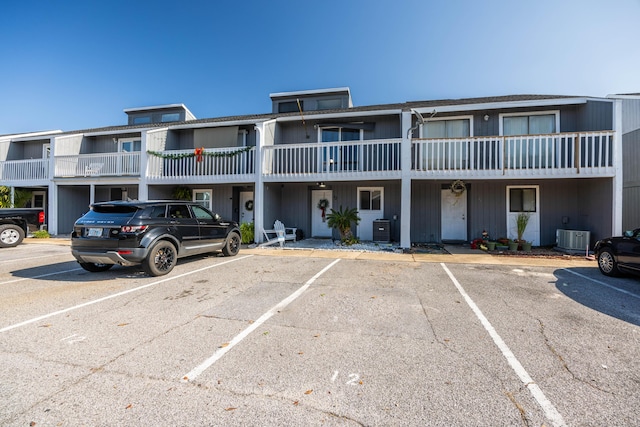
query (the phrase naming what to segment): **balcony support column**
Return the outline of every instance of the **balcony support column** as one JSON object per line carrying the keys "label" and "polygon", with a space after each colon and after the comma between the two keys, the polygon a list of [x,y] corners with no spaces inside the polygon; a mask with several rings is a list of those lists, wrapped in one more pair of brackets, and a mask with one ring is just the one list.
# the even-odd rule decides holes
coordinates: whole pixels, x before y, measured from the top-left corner
{"label": "balcony support column", "polygon": [[411,249],[411,163],[412,133],[411,129],[412,115],[411,111],[404,111],[401,113],[402,125],[401,160],[401,204],[400,227],[400,247],[404,249]]}
{"label": "balcony support column", "polygon": [[615,173],[613,178],[612,223],[612,235],[622,235],[623,229],[622,221],[623,201],[622,203],[623,195],[622,144],[622,136],[623,132],[622,123],[622,99],[615,99],[613,107],[613,123],[614,131],[612,143],[613,143],[613,148],[612,152],[613,162],[612,162]]}

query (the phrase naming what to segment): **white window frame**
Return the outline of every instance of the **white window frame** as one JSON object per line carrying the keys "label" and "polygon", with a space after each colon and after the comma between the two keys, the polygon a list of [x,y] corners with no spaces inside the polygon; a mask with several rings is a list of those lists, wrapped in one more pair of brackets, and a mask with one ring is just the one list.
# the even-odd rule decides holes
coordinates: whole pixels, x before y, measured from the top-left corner
{"label": "white window frame", "polygon": [[49,143],[45,143],[47,144],[43,144],[42,149],[42,158],[45,159],[49,159],[51,154],[51,144]]}
{"label": "white window frame", "polygon": [[[469,120],[469,137],[474,137],[474,124],[473,115],[462,115],[460,116],[450,116],[438,118],[431,118],[425,120],[425,124],[431,122],[441,121],[462,120]],[[420,138],[425,138],[424,135],[423,125],[420,125]]]}
{"label": "white window frame", "polygon": [[[364,139],[364,129],[359,129],[351,128],[348,126],[318,126],[318,141],[322,143],[340,142],[344,142],[363,141]],[[339,137],[338,141],[322,141],[322,131],[330,129],[337,129],[339,132]],[[359,130],[359,140],[342,141],[342,130],[344,129],[355,130]]]}
{"label": "white window frame", "polygon": [[[206,208],[211,211],[212,209],[212,204],[213,190],[211,189],[194,189],[192,192],[192,197],[194,202],[196,202],[200,204]],[[198,200],[197,197],[198,194],[208,194],[209,196],[208,200]],[[205,204],[201,202],[203,202],[208,202]]]}
{"label": "white window frame", "polygon": [[555,115],[555,133],[560,133],[560,110],[549,110],[545,111],[522,112],[514,113],[499,113],[499,135],[502,136],[504,135],[504,126],[503,119],[506,117],[527,117],[539,115]]}
{"label": "white window frame", "polygon": [[[137,141],[141,142],[140,143],[140,150],[141,148],[142,142],[142,138],[140,137],[131,137],[127,138],[117,138],[118,150],[119,153],[126,152],[122,150],[125,143],[134,143]],[[126,151],[129,152],[136,152],[134,151]]]}
{"label": "white window frame", "polygon": [[[348,150],[348,148],[338,145],[323,148],[323,162],[325,170],[333,172],[338,171],[356,171],[362,163],[362,151],[359,146],[355,146],[352,150]],[[318,142],[328,144],[346,144],[364,141],[364,129],[357,129],[346,126],[337,126],[318,126]],[[359,130],[359,139],[355,140],[342,141],[342,135],[343,129],[354,130]],[[338,141],[323,141],[321,133],[325,130],[333,130],[338,129]]]}
{"label": "white window frame", "polygon": [[420,125],[419,134],[422,139],[430,140],[425,137],[425,124],[431,122],[436,122],[460,120],[467,120],[469,123],[469,136],[465,137],[449,138],[433,138],[434,141],[444,141],[430,145],[429,149],[424,151],[422,162],[430,169],[446,170],[451,168],[456,169],[463,168],[468,162],[471,155],[468,151],[470,150],[469,143],[462,143],[464,150],[460,152],[456,151],[458,155],[454,157],[450,155],[449,149],[451,145],[446,140],[459,140],[462,138],[471,138],[474,134],[474,126],[473,115],[461,115],[459,116],[451,116],[427,119],[424,124]]}
{"label": "white window frame", "polygon": [[247,145],[247,139],[248,131],[244,129],[240,129],[238,132],[238,136],[242,139],[242,147],[246,147]]}

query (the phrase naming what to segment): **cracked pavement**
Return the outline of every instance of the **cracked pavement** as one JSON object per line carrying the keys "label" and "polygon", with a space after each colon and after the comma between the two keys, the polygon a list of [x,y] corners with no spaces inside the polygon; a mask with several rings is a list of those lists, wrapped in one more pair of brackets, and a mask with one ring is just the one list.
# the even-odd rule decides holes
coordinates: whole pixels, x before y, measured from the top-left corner
{"label": "cracked pavement", "polygon": [[[23,246],[3,253],[14,260],[0,265],[0,422],[1,426],[106,425],[323,425],[358,426],[401,425],[552,426],[553,421],[519,378],[439,263],[403,257],[387,259],[342,259],[305,288],[306,284],[332,261],[329,253],[316,257],[276,251],[232,259],[202,256],[180,260],[173,274],[160,279],[138,274],[135,269],[118,267],[95,275],[76,268],[67,248],[51,247],[60,257],[37,259]],[[640,327],[634,314],[640,309],[640,283],[635,279],[614,279],[611,284],[627,291],[627,295],[597,284],[604,279],[595,268],[569,265],[496,265],[462,262],[447,264],[451,272],[568,425],[632,425],[638,418]],[[193,380],[182,381],[186,373],[229,345],[233,347]],[[255,323],[271,309],[301,289],[299,293],[264,322]],[[234,339],[254,325],[255,329],[236,343]],[[36,278],[44,271],[57,274]]]}

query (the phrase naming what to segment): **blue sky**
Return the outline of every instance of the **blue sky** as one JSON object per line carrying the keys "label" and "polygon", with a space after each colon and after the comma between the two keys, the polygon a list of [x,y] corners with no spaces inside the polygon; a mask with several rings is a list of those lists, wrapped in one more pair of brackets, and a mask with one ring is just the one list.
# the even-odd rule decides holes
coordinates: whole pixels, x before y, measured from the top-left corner
{"label": "blue sky", "polygon": [[127,123],[124,108],[183,103],[199,118],[271,112],[269,93],[350,86],[355,106],[422,100],[515,94],[552,94],[605,96],[612,93],[640,93],[640,0],[432,1],[427,0],[217,1],[116,0],[50,1],[23,0],[2,2],[0,21],[0,134],[56,129],[75,130]]}

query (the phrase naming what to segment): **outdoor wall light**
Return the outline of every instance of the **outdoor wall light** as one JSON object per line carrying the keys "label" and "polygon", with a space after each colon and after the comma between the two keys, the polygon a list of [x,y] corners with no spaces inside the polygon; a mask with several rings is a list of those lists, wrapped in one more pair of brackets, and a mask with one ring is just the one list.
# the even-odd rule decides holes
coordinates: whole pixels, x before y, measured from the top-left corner
{"label": "outdoor wall light", "polygon": [[488,121],[489,119],[489,115],[485,115],[484,117],[484,121]]}
{"label": "outdoor wall light", "polygon": [[327,187],[326,186],[324,182],[319,182],[317,183],[318,187],[323,188]]}

